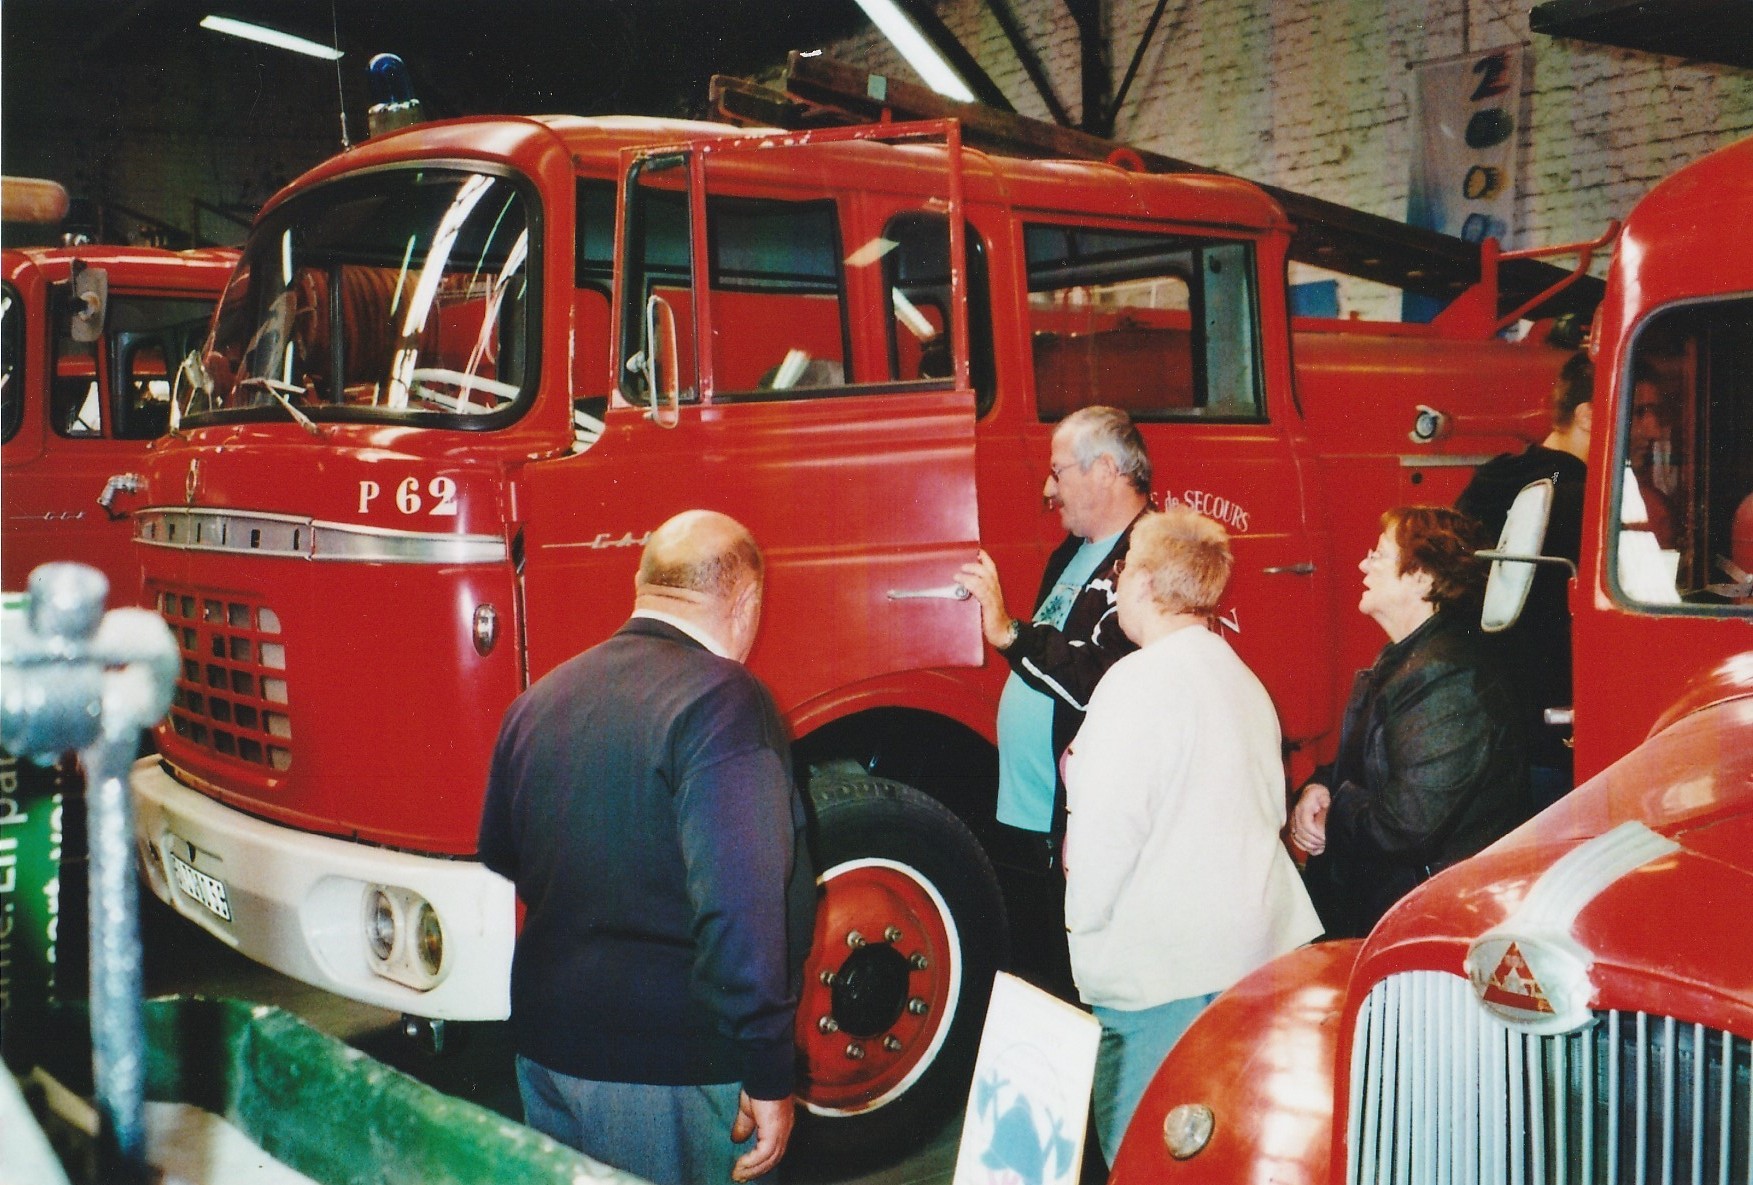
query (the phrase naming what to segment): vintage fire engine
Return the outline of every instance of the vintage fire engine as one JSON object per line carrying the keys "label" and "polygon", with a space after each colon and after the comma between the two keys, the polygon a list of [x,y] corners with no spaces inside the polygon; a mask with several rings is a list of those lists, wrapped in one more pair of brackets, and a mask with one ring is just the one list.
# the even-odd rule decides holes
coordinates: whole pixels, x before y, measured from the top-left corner
{"label": "vintage fire engine", "polygon": [[98,503],[111,477],[132,472],[152,441],[167,430],[177,365],[207,335],[211,313],[238,254],[221,249],[178,252],[120,246],[73,247],[8,249],[1,254],[0,335],[3,339],[0,415],[5,492],[3,545],[0,549],[0,588],[21,591],[31,570],[46,561],[71,560],[93,565],[108,577],[115,604],[133,604],[140,578],[128,521]]}
{"label": "vintage fire engine", "polygon": [[1350,572],[1389,504],[1452,499],[1475,462],[1544,430],[1543,402],[1565,354],[1538,334],[1502,341],[1494,267],[1432,327],[1292,320],[1284,277],[1293,228],[1273,198],[1233,177],[1147,174],[1100,162],[1012,160],[963,147],[955,122],[897,123],[784,134],[643,118],[478,118],[414,126],[358,145],[291,184],[262,213],[224,298],[180,432],[148,457],[131,510],[147,594],[179,634],[184,674],[155,756],[133,770],[141,855],[152,890],[230,947],[313,985],[423,1019],[492,1019],[506,1015],[515,908],[511,887],[471,859],[490,750],[504,706],[533,679],[612,632],[626,616],[640,543],[677,510],[713,506],[749,524],[770,561],[764,628],[751,661],[785,711],[812,800],[825,901],[798,1021],[808,1111],[848,1144],[908,1139],[960,1100],[994,970],[1007,959],[1005,908],[995,873],[1040,857],[993,821],[995,709],[1004,669],[983,652],[975,604],[957,596],[953,574],[984,545],[1023,608],[1060,529],[1040,498],[1053,424],[1079,405],[1118,404],[1139,420],[1156,463],[1156,494],[1222,519],[1235,535],[1239,570],[1224,626],[1276,696],[1294,767],[1309,768],[1332,733],[1344,684],[1375,647],[1351,610]]}
{"label": "vintage fire engine", "polygon": [[1580,569],[1573,584],[1576,762],[1589,781],[1501,842],[1423,885],[1386,916],[1367,940],[1312,945],[1268,965],[1221,996],[1176,1046],[1147,1093],[1114,1165],[1114,1182],[1460,1182],[1745,1181],[1753,1171],[1753,941],[1753,576],[1753,258],[1739,229],[1753,213],[1753,140],[1719,151],[1656,186],[1626,221],[1598,318],[1596,412]]}

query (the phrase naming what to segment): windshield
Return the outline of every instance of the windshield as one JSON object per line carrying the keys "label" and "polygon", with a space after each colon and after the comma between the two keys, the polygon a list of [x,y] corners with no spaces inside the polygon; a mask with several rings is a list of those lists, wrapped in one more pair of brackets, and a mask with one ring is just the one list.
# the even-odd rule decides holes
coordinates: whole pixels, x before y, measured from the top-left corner
{"label": "windshield", "polygon": [[530,214],[520,189],[504,177],[440,166],[385,171],[329,184],[290,200],[258,224],[229,283],[193,390],[180,396],[182,416],[192,423],[258,408],[315,420],[369,420],[486,427],[507,420],[522,396],[533,391],[534,321]]}

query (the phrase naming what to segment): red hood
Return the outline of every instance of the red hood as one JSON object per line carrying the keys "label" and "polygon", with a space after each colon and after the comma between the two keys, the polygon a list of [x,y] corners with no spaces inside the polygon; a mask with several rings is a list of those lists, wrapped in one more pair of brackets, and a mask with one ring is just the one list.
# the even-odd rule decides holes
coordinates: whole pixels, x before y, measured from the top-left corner
{"label": "red hood", "polygon": [[[1493,930],[1512,937],[1522,929],[1574,943],[1587,971],[1588,1007],[1647,1009],[1738,1032],[1753,1031],[1753,943],[1747,942],[1749,908],[1753,906],[1753,695],[1744,682],[1753,665],[1751,653],[1718,668],[1686,697],[1689,713],[1669,712],[1667,725],[1642,746],[1479,856],[1442,874],[1400,903],[1373,932],[1355,970],[1354,990],[1402,970],[1425,969],[1464,974],[1466,958],[1475,941]],[[1631,868],[1615,868],[1605,856],[1615,843],[1632,843]],[[1530,891],[1565,856],[1571,856],[1530,904]]]}

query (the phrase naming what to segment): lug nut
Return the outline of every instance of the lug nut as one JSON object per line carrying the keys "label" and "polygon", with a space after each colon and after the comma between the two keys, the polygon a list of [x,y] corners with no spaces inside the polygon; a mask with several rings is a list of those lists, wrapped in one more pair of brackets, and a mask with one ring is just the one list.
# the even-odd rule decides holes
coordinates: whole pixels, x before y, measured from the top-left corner
{"label": "lug nut", "polygon": [[859,931],[853,930],[848,933],[846,937],[846,944],[853,949],[860,948],[866,945],[866,940]]}
{"label": "lug nut", "polygon": [[819,974],[819,980],[822,985],[827,986],[832,986],[836,979],[836,975],[834,971],[830,970],[822,970]]}
{"label": "lug nut", "polygon": [[901,1040],[892,1034],[887,1034],[882,1040],[883,1049],[891,1053],[899,1053],[903,1048]]}
{"label": "lug nut", "polygon": [[920,997],[913,997],[908,1001],[907,1006],[908,1012],[914,1015],[925,1015],[928,1011],[929,1006],[926,1000]]}
{"label": "lug nut", "polygon": [[834,1033],[838,1031],[840,1027],[835,1018],[829,1015],[825,1015],[819,1018],[817,1025],[819,1031],[825,1035]]}
{"label": "lug nut", "polygon": [[898,927],[890,925],[885,931],[884,937],[887,942],[892,943],[898,943],[903,937],[902,931]]}
{"label": "lug nut", "polygon": [[862,1044],[857,1042],[851,1042],[846,1046],[845,1055],[848,1059],[856,1061],[861,1060],[866,1056],[866,1052]]}
{"label": "lug nut", "polygon": [[909,961],[913,969],[919,971],[923,971],[927,970],[929,966],[929,962],[926,956],[921,953],[916,953],[911,956]]}

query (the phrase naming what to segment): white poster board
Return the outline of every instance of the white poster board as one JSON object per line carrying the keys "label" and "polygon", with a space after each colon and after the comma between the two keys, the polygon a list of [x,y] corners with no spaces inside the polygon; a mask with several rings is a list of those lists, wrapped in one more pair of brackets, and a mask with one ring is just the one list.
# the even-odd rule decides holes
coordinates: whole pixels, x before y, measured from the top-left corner
{"label": "white poster board", "polygon": [[1100,1030],[1096,1018],[1007,973],[996,976],[976,1063],[952,1185],[1015,1185],[1018,1181],[1051,1185],[1074,1185],[1079,1180]]}

